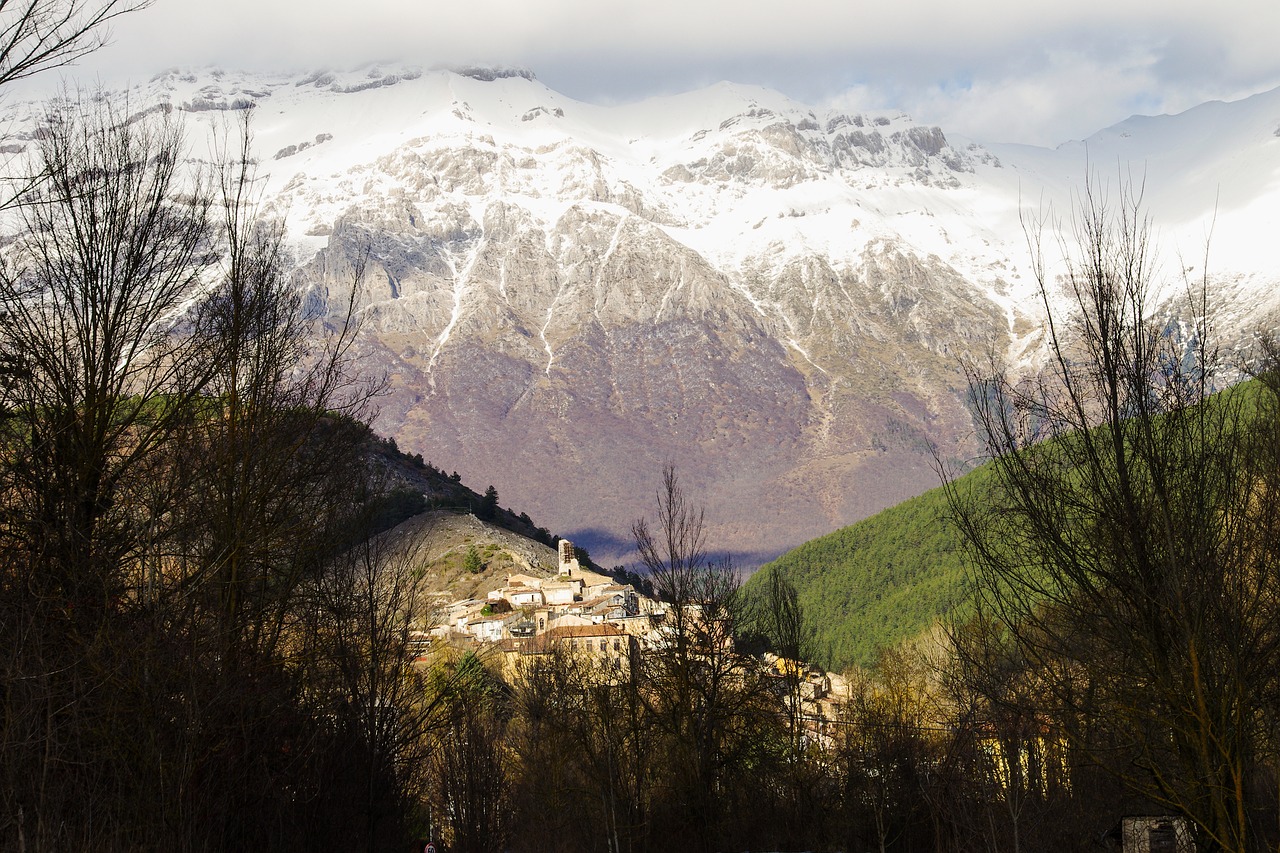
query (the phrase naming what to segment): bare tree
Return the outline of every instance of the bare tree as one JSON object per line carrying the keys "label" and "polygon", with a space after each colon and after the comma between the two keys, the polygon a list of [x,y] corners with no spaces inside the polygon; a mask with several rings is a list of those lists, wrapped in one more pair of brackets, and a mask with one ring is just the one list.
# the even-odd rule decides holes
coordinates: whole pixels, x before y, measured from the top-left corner
{"label": "bare tree", "polygon": [[0,391],[10,442],[6,535],[25,538],[27,553],[39,558],[30,582],[87,613],[99,612],[130,583],[121,573],[144,533],[123,498],[153,473],[146,466],[159,445],[169,439],[203,385],[192,340],[177,333],[182,306],[197,284],[207,248],[209,196],[182,172],[182,129],[165,116],[149,122],[126,123],[108,101],[90,107],[75,100],[53,105],[47,116],[47,132],[39,143],[38,183],[20,197],[21,234],[0,263],[0,313],[5,320],[0,340]]}
{"label": "bare tree", "polygon": [[339,748],[332,762],[334,781],[327,789],[329,834],[371,851],[391,848],[406,835],[405,821],[424,790],[430,735],[447,724],[448,683],[431,684],[413,659],[413,629],[426,615],[421,611],[419,553],[412,543],[396,542],[369,532],[308,583],[304,592],[308,622],[305,684],[313,707],[324,709]]}
{"label": "bare tree", "polygon": [[[845,804],[855,836],[862,835],[863,845],[873,845],[881,851],[911,846],[909,840],[922,827],[923,774],[934,758],[933,733],[927,709],[928,693],[925,666],[919,655],[909,650],[895,649],[882,652],[874,675],[864,672],[852,672],[850,701],[843,706],[836,739],[837,764],[844,779]],[[861,831],[864,820],[871,832]],[[855,838],[846,841],[853,847]]]}
{"label": "bare tree", "polygon": [[555,644],[525,658],[515,680],[514,749],[518,763],[513,786],[518,825],[523,828],[517,849],[547,848],[568,851],[600,846],[614,853],[645,848],[652,832],[650,813],[654,739],[640,685],[633,678],[620,678],[613,668]]}
{"label": "bare tree", "polygon": [[103,46],[109,35],[107,27],[110,22],[126,13],[146,8],[153,0],[0,0],[0,86],[58,67],[71,64]]}
{"label": "bare tree", "polygon": [[[392,705],[378,703],[393,686],[385,669],[399,665],[391,624],[402,616],[400,604],[381,609],[369,604],[370,584],[390,576],[371,552],[362,561],[355,550],[368,542],[364,514],[378,492],[365,457],[372,435],[362,418],[371,387],[350,371],[348,355],[356,324],[340,317],[328,335],[305,317],[301,289],[291,278],[280,224],[259,217],[247,125],[234,152],[217,157],[215,224],[209,240],[212,263],[187,327],[206,377],[173,462],[186,476],[167,538],[166,601],[200,665],[195,689],[184,694],[192,720],[193,771],[183,781],[219,845],[232,848],[281,845],[278,827],[299,827],[304,800],[289,791],[317,785],[329,771],[395,786],[397,766],[388,751]],[[350,598],[324,622],[314,618],[319,591],[346,588]],[[351,823],[369,827],[357,840],[368,843],[380,835],[377,809],[354,810]],[[334,757],[349,751],[368,760],[354,769]],[[368,784],[357,802],[369,805]]]}
{"label": "bare tree", "polygon": [[787,695],[785,704],[789,737],[789,759],[794,763],[802,758],[804,743],[802,688],[808,670],[808,662],[814,657],[814,627],[807,622],[794,585],[775,569],[769,573],[763,598],[757,605],[756,621],[768,640],[773,651],[781,657],[780,673],[786,688]]}
{"label": "bare tree", "polygon": [[[248,125],[244,126],[235,156],[225,157],[217,178],[221,258],[216,284],[204,294],[195,313],[192,333],[207,373],[201,415],[186,434],[187,469],[193,473],[182,551],[186,584],[215,591],[217,604],[211,610],[222,638],[221,668],[234,670],[242,653],[271,655],[300,582],[330,560],[337,543],[331,533],[347,523],[354,510],[353,489],[364,477],[362,452],[370,432],[361,419],[376,386],[351,375],[348,356],[356,331],[349,302],[331,334],[321,334],[303,313],[303,294],[290,277],[281,224],[258,218]],[[358,292],[362,268],[357,264],[351,298]]]}
{"label": "bare tree", "polygon": [[731,787],[747,782],[746,764],[763,738],[761,730],[777,718],[773,697],[755,663],[738,648],[737,637],[748,613],[741,585],[728,559],[712,561],[706,557],[703,510],[693,508],[687,501],[673,466],[667,465],[657,495],[657,531],[643,518],[633,523],[633,537],[658,594],[667,603],[663,642],[642,657],[641,675],[655,728],[663,734],[668,751],[669,792],[664,804],[677,807],[671,818],[693,849],[712,849],[727,842],[725,816],[735,794]]}
{"label": "bare tree", "polygon": [[690,600],[693,588],[706,566],[707,557],[704,509],[688,505],[673,464],[664,466],[661,484],[656,495],[656,530],[643,516],[632,524],[632,534],[643,564],[651,579],[656,593],[664,600]]}
{"label": "bare tree", "polygon": [[1035,265],[1049,318],[1049,370],[1039,382],[1017,382],[1001,371],[970,371],[977,418],[994,464],[994,486],[969,494],[952,487],[950,501],[977,565],[975,585],[983,609],[998,619],[1038,670],[1077,747],[1100,748],[1104,722],[1110,746],[1131,763],[1110,762],[1138,792],[1194,821],[1205,849],[1254,850],[1261,838],[1252,786],[1261,767],[1274,765],[1274,715],[1267,710],[1280,663],[1280,548],[1274,420],[1254,417],[1255,405],[1240,391],[1212,396],[1217,380],[1206,281],[1188,283],[1186,312],[1177,322],[1157,314],[1152,296],[1152,258],[1139,187],[1125,183],[1115,203],[1091,180],[1075,222],[1079,247],[1064,277],[1073,312],[1065,319],[1054,314],[1054,290],[1032,229]]}
{"label": "bare tree", "polygon": [[510,823],[510,768],[504,744],[510,717],[506,693],[474,653],[468,653],[447,671],[437,672],[438,688],[445,697],[446,719],[437,736],[437,748],[432,754],[431,773],[435,783],[434,797],[441,826],[450,849],[471,853],[489,853],[503,849],[515,828]]}
{"label": "bare tree", "polygon": [[[132,118],[101,97],[90,104],[64,100],[51,108],[38,148],[37,183],[21,191],[14,217],[22,227],[0,256],[0,574],[0,681],[0,846],[134,848],[284,848],[299,843],[308,796],[319,787],[327,755],[323,712],[311,702],[298,652],[311,646],[299,591],[360,542],[357,519],[374,498],[362,455],[371,433],[356,417],[369,386],[350,381],[346,366],[353,325],[315,340],[287,271],[278,231],[253,220],[247,150],[217,176],[188,172],[180,127],[162,113]],[[346,613],[369,613],[383,653],[399,610],[363,610],[351,602]],[[381,762],[390,706],[374,702],[370,718]],[[379,672],[404,661],[391,650],[370,663]]]}
{"label": "bare tree", "polygon": [[[32,165],[36,180],[18,193],[17,235],[0,260],[0,465],[5,495],[0,505],[0,546],[6,647],[16,649],[4,681],[29,688],[5,695],[5,793],[23,804],[18,829],[34,848],[90,841],[77,800],[110,795],[119,806],[112,819],[130,825],[137,843],[159,843],[147,834],[161,820],[144,803],[154,791],[158,741],[103,739],[102,734],[139,713],[153,669],[135,632],[149,605],[140,568],[155,564],[154,543],[177,503],[176,469],[166,463],[206,381],[197,347],[182,333],[184,305],[197,288],[207,259],[209,198],[199,177],[185,172],[181,128],[165,116],[127,123],[111,103],[64,100],[50,107]],[[129,771],[103,776],[109,762],[127,758]],[[93,828],[104,837],[116,829],[105,819]]]}

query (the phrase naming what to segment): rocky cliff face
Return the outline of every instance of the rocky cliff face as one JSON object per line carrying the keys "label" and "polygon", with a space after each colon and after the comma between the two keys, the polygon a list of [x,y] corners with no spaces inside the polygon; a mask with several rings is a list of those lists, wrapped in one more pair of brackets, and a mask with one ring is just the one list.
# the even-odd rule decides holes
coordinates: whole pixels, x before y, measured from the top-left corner
{"label": "rocky cliff face", "polygon": [[[378,426],[406,446],[463,472],[469,482],[495,483],[504,497],[587,545],[598,558],[619,557],[629,522],[648,509],[657,473],[673,460],[716,524],[716,542],[749,562],[874,511],[935,483],[927,446],[936,440],[949,455],[964,454],[968,423],[954,359],[967,350],[1004,345],[1006,318],[988,298],[947,265],[887,238],[861,244],[847,262],[775,244],[736,263],[719,263],[669,232],[673,221],[690,227],[685,194],[714,194],[728,208],[748,189],[787,187],[842,168],[901,160],[905,168],[950,176],[949,165],[929,160],[945,147],[940,134],[851,137],[843,128],[810,144],[793,123],[777,122],[725,135],[712,154],[664,169],[647,192],[614,176],[610,162],[594,149],[565,144],[549,152],[550,162],[496,143],[442,145],[435,140],[402,147],[374,167],[404,191],[356,199],[335,223],[322,250],[299,270],[300,279],[335,298],[344,296],[355,260],[366,250],[363,362],[392,379]],[[521,201],[544,198],[548,169],[561,207],[552,217]]]}
{"label": "rocky cliff face", "polygon": [[[264,202],[287,216],[298,257],[297,279],[320,314],[346,304],[358,267],[361,367],[389,378],[376,428],[479,488],[494,483],[504,500],[585,546],[604,565],[626,554],[629,522],[650,510],[662,464],[674,461],[692,495],[706,504],[714,545],[752,563],[938,484],[930,447],[951,462],[975,453],[959,359],[1034,352],[1039,326],[1018,218],[1021,195],[1037,182],[1065,198],[1062,178],[1076,154],[981,147],[896,115],[843,115],[814,110],[769,91],[725,84],[687,95],[611,109],[580,104],[547,89],[526,72],[497,69],[422,72],[369,67],[355,72],[272,78],[170,72],[151,82],[143,95],[203,119],[249,108],[267,180]],[[1274,281],[1255,266],[1243,279]]]}

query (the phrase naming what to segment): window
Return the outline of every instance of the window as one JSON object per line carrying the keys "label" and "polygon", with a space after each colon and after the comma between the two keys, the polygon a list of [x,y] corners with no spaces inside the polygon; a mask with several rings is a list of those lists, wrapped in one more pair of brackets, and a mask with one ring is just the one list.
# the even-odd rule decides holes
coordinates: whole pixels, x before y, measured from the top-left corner
{"label": "window", "polygon": [[1148,842],[1150,853],[1177,853],[1178,848],[1176,832],[1171,822],[1165,821],[1148,828]]}

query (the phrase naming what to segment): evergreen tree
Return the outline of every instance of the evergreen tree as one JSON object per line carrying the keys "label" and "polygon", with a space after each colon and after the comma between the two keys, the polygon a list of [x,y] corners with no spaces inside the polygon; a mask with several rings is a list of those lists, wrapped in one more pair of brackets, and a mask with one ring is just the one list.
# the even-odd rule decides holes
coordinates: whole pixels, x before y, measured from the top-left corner
{"label": "evergreen tree", "polygon": [[491,484],[486,490],[479,507],[477,514],[478,517],[484,520],[492,520],[495,516],[497,512],[499,499],[497,489]]}

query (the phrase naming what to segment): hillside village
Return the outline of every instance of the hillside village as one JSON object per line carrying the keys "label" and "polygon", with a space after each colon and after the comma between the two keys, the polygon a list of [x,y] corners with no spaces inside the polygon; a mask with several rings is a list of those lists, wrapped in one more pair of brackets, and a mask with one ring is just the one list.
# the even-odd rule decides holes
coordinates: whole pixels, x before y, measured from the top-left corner
{"label": "hillside village", "polygon": [[[503,575],[501,585],[485,590],[484,594],[456,599],[438,592],[427,624],[415,632],[411,650],[420,662],[427,662],[442,643],[447,648],[473,651],[499,669],[506,681],[516,677],[526,660],[551,653],[569,654],[585,661],[604,678],[622,680],[632,675],[638,655],[665,648],[672,642],[671,606],[585,564],[571,541],[560,538],[551,569],[529,553],[524,570]],[[849,698],[849,685],[844,677],[764,652],[749,659],[778,680],[778,691],[785,695],[794,675],[801,705],[799,714],[811,736],[820,738],[828,721],[837,718],[839,701]]]}
{"label": "hillside village", "polygon": [[[307,75],[166,71],[129,96],[65,85],[50,102],[6,109],[7,209],[0,251],[0,850],[538,853],[758,851],[1252,853],[1280,850],[1280,296],[1267,226],[1277,218],[1280,90],[1159,119],[1139,118],[1052,152],[963,145],[904,116],[823,114],[771,91],[727,84],[622,110],[572,101],[515,69],[362,67]],[[104,46],[105,25],[150,0],[0,0],[0,87],[76,61]],[[1212,196],[1229,241],[1224,273],[1155,248],[1153,223],[1197,223]],[[758,566],[768,555],[913,494],[942,473],[944,487]],[[1139,154],[1168,182],[1163,220],[1146,215]],[[464,484],[454,465],[580,542],[578,546]],[[1087,165],[1116,154],[1118,189]],[[1023,210],[1023,191],[1043,185],[1041,215]],[[1061,263],[1039,253],[1066,234]]]}

